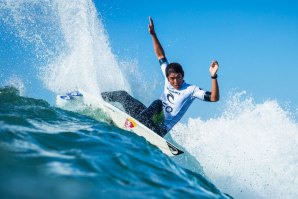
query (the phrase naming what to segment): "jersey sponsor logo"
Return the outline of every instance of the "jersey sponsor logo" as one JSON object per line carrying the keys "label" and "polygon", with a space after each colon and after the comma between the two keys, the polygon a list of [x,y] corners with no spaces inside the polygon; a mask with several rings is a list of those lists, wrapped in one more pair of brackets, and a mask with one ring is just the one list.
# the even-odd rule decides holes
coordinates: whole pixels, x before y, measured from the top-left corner
{"label": "jersey sponsor logo", "polygon": [[127,128],[131,129],[135,127],[136,126],[136,122],[132,119],[131,118],[127,118],[124,124],[124,127]]}
{"label": "jersey sponsor logo", "polygon": [[[174,95],[172,93],[168,93],[167,96],[167,100],[172,104],[174,103],[171,101],[174,101]],[[170,99],[171,99],[171,100],[170,101]]]}
{"label": "jersey sponsor logo", "polygon": [[178,94],[176,95],[180,95],[182,94],[178,91],[172,89],[168,87],[167,86],[167,90],[171,93]]}
{"label": "jersey sponsor logo", "polygon": [[[167,100],[170,104],[174,104],[175,97],[172,93],[170,89],[169,91],[169,87],[168,90],[169,92],[166,96]],[[167,113],[171,113],[173,110],[173,108],[171,106],[164,102],[163,104],[164,108]]]}
{"label": "jersey sponsor logo", "polygon": [[173,108],[169,106],[165,107],[165,109],[167,113],[171,113],[173,110]]}
{"label": "jersey sponsor logo", "polygon": [[173,110],[174,109],[165,102],[163,102],[163,105],[164,109],[167,113],[171,113]]}

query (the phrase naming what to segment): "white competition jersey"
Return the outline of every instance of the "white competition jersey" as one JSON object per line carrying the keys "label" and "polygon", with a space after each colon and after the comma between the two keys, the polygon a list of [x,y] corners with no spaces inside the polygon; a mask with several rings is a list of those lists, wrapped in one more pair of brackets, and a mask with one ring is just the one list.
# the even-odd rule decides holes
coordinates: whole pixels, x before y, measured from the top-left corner
{"label": "white competition jersey", "polygon": [[165,79],[165,81],[164,90],[162,94],[161,99],[163,103],[163,107],[165,119],[164,124],[166,127],[167,131],[171,130],[174,125],[180,120],[187,110],[195,98],[202,99],[200,100],[205,100],[205,95],[209,95],[211,93],[205,91],[194,85],[189,84],[184,81],[179,90],[175,89],[168,81],[165,71],[168,64],[168,63],[165,58],[164,60],[160,60],[161,65],[161,69],[164,75]]}

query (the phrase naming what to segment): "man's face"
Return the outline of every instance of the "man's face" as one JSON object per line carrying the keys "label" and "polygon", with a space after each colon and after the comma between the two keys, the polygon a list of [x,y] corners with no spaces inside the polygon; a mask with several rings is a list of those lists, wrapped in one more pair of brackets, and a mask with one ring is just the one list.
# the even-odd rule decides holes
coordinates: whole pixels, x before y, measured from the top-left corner
{"label": "man's face", "polygon": [[183,77],[181,73],[170,73],[168,77],[167,78],[169,82],[175,89],[179,89],[183,82]]}

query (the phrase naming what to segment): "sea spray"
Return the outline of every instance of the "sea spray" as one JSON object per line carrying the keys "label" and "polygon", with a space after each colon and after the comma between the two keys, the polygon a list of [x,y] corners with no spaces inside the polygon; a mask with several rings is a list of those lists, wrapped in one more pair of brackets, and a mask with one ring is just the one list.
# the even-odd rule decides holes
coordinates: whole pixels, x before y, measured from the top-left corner
{"label": "sea spray", "polygon": [[123,60],[119,61],[119,64],[123,72],[123,74],[129,85],[131,85],[131,92],[135,98],[140,100],[140,101],[146,105],[149,105],[153,101],[159,97],[160,93],[159,92],[157,96],[155,91],[159,88],[163,88],[163,81],[159,81],[157,73],[162,73],[158,70],[151,73],[150,74],[150,81],[146,81],[145,77],[149,76],[143,72],[144,71],[139,69],[142,65],[135,59],[125,59],[127,60]]}
{"label": "sea spray", "polygon": [[25,49],[30,55],[35,57],[36,61],[36,67],[40,66],[41,64],[45,64],[55,57],[62,47],[62,43],[63,39],[59,26],[57,15],[57,10],[55,6],[54,1],[50,0],[45,0],[41,1],[35,0],[18,0],[14,1],[6,0],[0,0],[0,22],[2,26],[2,31],[7,34],[4,36],[13,35],[15,38],[7,38],[18,40],[20,44],[19,48]]}
{"label": "sea spray", "polygon": [[23,80],[19,77],[15,75],[11,76],[9,79],[8,78],[4,84],[8,86],[16,88],[19,92],[20,97],[21,96],[24,96],[25,94],[25,90],[26,92],[25,86]]}
{"label": "sea spray", "polygon": [[35,66],[39,77],[47,89],[55,93],[63,93],[77,89],[82,89],[99,96],[100,91],[115,90],[125,90],[130,92],[130,87],[123,75],[115,56],[112,52],[108,41],[108,37],[98,13],[93,2],[89,0],[70,1],[64,0],[49,0],[39,1],[35,0],[23,1],[12,1],[7,0],[1,1],[0,8],[1,22],[10,29],[9,31],[22,41],[24,48],[32,49],[36,57]]}
{"label": "sea spray", "polygon": [[[289,115],[276,101],[269,100],[260,104],[255,104],[251,98],[243,98],[242,94],[229,100],[226,108],[222,115],[216,118],[205,121],[199,119],[190,119],[187,125],[178,125],[172,133],[172,137],[189,151],[200,163],[207,177],[226,192],[239,198],[296,198],[297,176],[297,159],[295,153],[297,149],[297,124]],[[36,58],[35,65],[44,84],[51,92],[62,93],[79,87],[96,94],[101,91],[123,89],[129,91],[128,77],[123,78],[123,72],[118,65],[115,55],[112,54],[107,35],[99,15],[96,10],[93,2],[89,0],[68,1],[64,0],[21,0],[17,1],[4,0],[0,2],[0,21],[11,29],[7,30],[23,41],[24,46],[20,47],[31,49]],[[62,146],[75,135],[81,135],[85,129],[78,128],[77,132],[67,134],[70,138],[60,140]],[[57,119],[55,127],[60,130],[65,123],[61,123],[61,117]],[[43,140],[43,128],[40,135],[41,145],[48,144],[47,139]],[[118,150],[120,144],[111,146],[112,150],[124,151],[124,149]],[[79,146],[77,150],[95,140],[91,139],[86,141],[85,145]],[[70,146],[71,152],[75,151],[76,141]],[[51,121],[46,128],[53,134]],[[112,145],[115,141],[114,136],[106,142]],[[89,183],[95,185],[94,190],[98,190],[99,183]],[[125,148],[133,146],[135,138]],[[42,126],[38,117],[36,127]],[[99,159],[98,163],[108,163],[103,159]],[[111,131],[111,126],[105,127],[105,131]],[[94,158],[100,158],[95,149]],[[130,182],[140,183],[132,177]],[[77,126],[82,126],[82,121],[78,120]],[[18,113],[23,117],[24,109]],[[141,161],[145,157],[150,157],[150,155],[143,155]],[[28,137],[36,135],[27,133]],[[49,151],[52,147],[44,147]],[[152,173],[154,177],[158,169]],[[153,164],[154,168],[160,164]],[[170,185],[173,185],[172,181],[168,181]],[[126,190],[127,184],[122,187]],[[120,137],[126,139],[127,135]],[[114,135],[119,135],[118,130]],[[152,164],[152,159],[147,160]],[[90,132],[96,132],[93,128]],[[105,136],[111,136],[105,132]],[[96,147],[102,147],[98,143]],[[104,146],[101,150],[107,150]],[[19,130],[15,135],[19,135]],[[29,138],[26,142],[31,142]],[[140,190],[141,194],[145,190]],[[73,126],[72,122],[69,126]],[[65,150],[58,151],[60,153]],[[22,168],[18,169],[22,172]]]}
{"label": "sea spray", "polygon": [[88,0],[78,2],[76,1],[55,1],[57,6],[61,26],[60,27],[65,39],[65,46],[67,46],[65,52],[59,55],[56,60],[46,67],[45,70],[44,80],[48,88],[56,92],[59,91],[68,91],[75,88],[79,88],[98,95],[100,91],[113,90],[117,90],[121,89],[130,91],[129,86],[123,76],[115,57],[112,53],[109,44],[107,35],[93,2]]}
{"label": "sea spray", "polygon": [[254,102],[253,98],[246,96],[245,92],[236,94],[227,100],[226,106],[221,116],[204,121],[199,118],[195,119],[190,119],[186,125],[178,124],[172,132],[172,137],[197,159],[200,163],[206,175],[218,186],[224,191],[229,193],[238,198],[266,198],[270,199],[279,198],[297,198],[298,176],[298,159],[297,155],[298,147],[298,125],[289,112],[285,111],[275,100],[269,100],[258,104]]}

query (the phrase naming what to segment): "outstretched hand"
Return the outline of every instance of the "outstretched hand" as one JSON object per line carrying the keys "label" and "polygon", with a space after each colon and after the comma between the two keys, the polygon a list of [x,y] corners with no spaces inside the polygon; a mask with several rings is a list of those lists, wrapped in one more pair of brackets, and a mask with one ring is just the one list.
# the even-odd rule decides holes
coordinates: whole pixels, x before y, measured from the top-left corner
{"label": "outstretched hand", "polygon": [[149,16],[149,21],[148,30],[151,35],[154,35],[155,34],[154,25],[152,18]]}
{"label": "outstretched hand", "polygon": [[217,73],[219,67],[218,62],[214,60],[214,61],[211,62],[210,69],[209,69],[211,77],[215,77]]}

